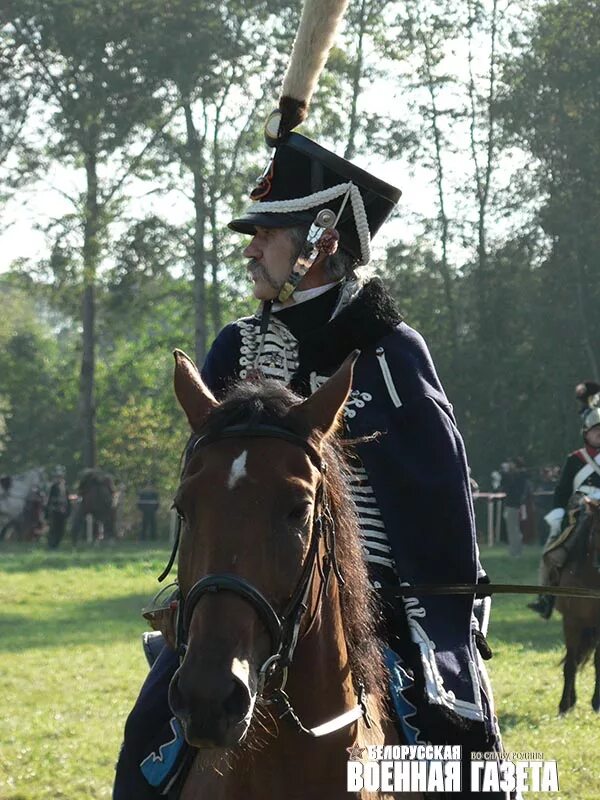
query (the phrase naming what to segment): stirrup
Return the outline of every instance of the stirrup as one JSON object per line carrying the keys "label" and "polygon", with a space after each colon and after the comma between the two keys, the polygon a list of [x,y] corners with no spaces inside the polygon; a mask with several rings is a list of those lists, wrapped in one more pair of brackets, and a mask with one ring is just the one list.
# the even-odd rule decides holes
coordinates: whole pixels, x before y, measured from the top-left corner
{"label": "stirrup", "polygon": [[147,631],[142,634],[142,642],[144,653],[150,667],[152,667],[165,645],[165,640],[163,634],[159,631]]}
{"label": "stirrup", "polygon": [[552,613],[554,605],[554,599],[552,596],[542,595],[534,602],[527,604],[527,607],[536,612],[544,619],[549,619]]}

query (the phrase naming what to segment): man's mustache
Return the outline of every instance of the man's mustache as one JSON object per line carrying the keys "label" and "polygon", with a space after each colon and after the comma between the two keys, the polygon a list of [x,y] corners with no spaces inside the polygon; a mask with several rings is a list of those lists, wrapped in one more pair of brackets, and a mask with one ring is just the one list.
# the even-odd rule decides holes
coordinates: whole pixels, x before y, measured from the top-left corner
{"label": "man's mustache", "polygon": [[257,259],[250,259],[247,264],[247,270],[255,276],[261,279],[274,289],[280,289],[281,287],[274,281],[265,268]]}

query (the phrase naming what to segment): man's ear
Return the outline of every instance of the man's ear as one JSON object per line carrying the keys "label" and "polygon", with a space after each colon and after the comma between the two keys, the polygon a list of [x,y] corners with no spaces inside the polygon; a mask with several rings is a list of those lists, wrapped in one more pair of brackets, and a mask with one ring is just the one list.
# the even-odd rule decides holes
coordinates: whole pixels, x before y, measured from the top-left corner
{"label": "man's ear", "polygon": [[289,415],[301,420],[311,431],[316,432],[319,437],[325,437],[334,431],[340,422],[344,407],[351,390],[354,364],[360,354],[360,350],[354,350],[345,360],[335,373],[305,401],[291,409]]}
{"label": "man's ear", "polygon": [[176,349],[173,353],[175,359],[174,386],[176,396],[189,421],[191,427],[194,432],[198,432],[210,412],[220,404],[205,385],[195,364],[183,351]]}

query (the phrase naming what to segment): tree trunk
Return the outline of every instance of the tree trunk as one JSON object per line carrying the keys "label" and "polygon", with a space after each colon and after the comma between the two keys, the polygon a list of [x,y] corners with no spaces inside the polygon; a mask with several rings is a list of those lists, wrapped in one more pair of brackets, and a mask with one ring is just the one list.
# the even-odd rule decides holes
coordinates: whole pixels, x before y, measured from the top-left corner
{"label": "tree trunk", "polygon": [[583,265],[580,260],[580,254],[575,251],[576,264],[576,292],[577,298],[578,316],[581,332],[581,341],[588,363],[592,378],[596,381],[600,381],[600,375],[598,363],[595,350],[592,344],[590,333],[593,329],[587,309],[586,298],[585,300],[586,291],[585,286],[586,284]]}
{"label": "tree trunk", "polygon": [[95,153],[88,153],[85,157],[86,179],[86,196],[83,251],[83,289],[82,312],[83,336],[80,381],[80,397],[83,467],[92,468],[96,466],[96,437],[95,422],[96,414],[95,391],[95,285],[98,254],[98,237],[99,219],[97,165]]}
{"label": "tree trunk", "polygon": [[487,242],[487,218],[492,174],[494,163],[496,141],[495,132],[496,79],[497,59],[497,36],[498,14],[497,0],[493,0],[490,24],[490,54],[486,105],[487,139],[483,169],[479,164],[476,141],[477,117],[475,87],[473,73],[472,28],[474,24],[474,12],[469,2],[469,23],[468,28],[469,48],[468,52],[469,70],[470,128],[470,145],[474,166],[478,212],[477,276],[479,287],[478,297],[479,305],[479,333],[481,341],[487,343],[489,330],[495,329],[494,320],[490,315],[490,295]]}
{"label": "tree trunk", "polygon": [[211,238],[211,275],[212,279],[211,292],[211,313],[213,328],[215,335],[222,329],[222,309],[219,284],[219,251],[220,239],[216,216],[216,201],[214,198],[209,211],[210,218]]}
{"label": "tree trunk", "polygon": [[209,214],[211,238],[211,251],[210,255],[211,271],[211,300],[210,304],[213,329],[216,336],[222,327],[222,311],[219,287],[220,238],[217,220],[217,209],[221,188],[221,177],[223,173],[221,161],[221,152],[219,144],[219,139],[221,131],[221,112],[229,90],[228,87],[223,94],[222,102],[216,107],[212,141],[212,171],[209,183],[209,201],[210,205]]}
{"label": "tree trunk", "polygon": [[440,267],[447,309],[447,327],[451,348],[453,363],[456,369],[458,362],[459,341],[457,313],[453,285],[453,278],[448,258],[449,230],[449,221],[445,204],[445,182],[442,153],[442,139],[439,122],[440,113],[438,109],[430,45],[425,36],[423,36],[424,60],[426,87],[430,96],[431,122],[434,150],[434,157],[436,169],[436,185],[438,197],[438,217],[441,233],[441,246],[442,254]]}
{"label": "tree trunk", "polygon": [[363,68],[363,42],[366,29],[368,14],[366,8],[367,3],[366,0],[361,0],[359,24],[357,36],[357,42],[356,59],[354,65],[352,76],[352,90],[348,138],[343,158],[352,159],[356,151],[355,141],[358,125],[357,102],[361,92],[360,84]]}
{"label": "tree trunk", "polygon": [[193,269],[194,285],[195,337],[195,356],[197,364],[201,366],[205,358],[207,350],[206,307],[206,257],[204,241],[206,218],[205,191],[202,146],[195,126],[190,101],[183,103],[186,125],[187,143],[190,161],[189,165],[193,175],[194,189],[193,195],[194,209]]}

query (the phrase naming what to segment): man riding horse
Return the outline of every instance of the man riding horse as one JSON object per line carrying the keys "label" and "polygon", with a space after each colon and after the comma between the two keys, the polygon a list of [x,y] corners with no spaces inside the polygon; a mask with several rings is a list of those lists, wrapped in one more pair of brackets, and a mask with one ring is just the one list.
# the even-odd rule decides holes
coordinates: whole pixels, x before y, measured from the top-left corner
{"label": "man riding horse", "polygon": [[[489,657],[484,638],[487,613],[475,614],[472,596],[423,597],[397,595],[400,584],[473,583],[487,578],[479,565],[465,451],[453,414],[422,336],[406,324],[380,280],[363,280],[355,270],[371,260],[371,241],[393,209],[401,191],[291,129],[305,118],[310,91],[300,78],[295,65],[289,69],[278,111],[268,118],[265,133],[274,154],[250,196],[250,207],[228,227],[251,238],[243,251],[255,298],[262,303],[258,314],[229,323],[216,338],[202,368],[202,380],[218,400],[235,381],[271,378],[284,382],[300,395],[309,396],[332,375],[354,349],[360,350],[345,414],[345,433],[356,441],[349,485],[358,512],[364,556],[385,617],[385,638],[395,654],[389,665],[399,731],[405,742],[461,743],[467,752],[497,749],[500,743],[491,694],[477,645]],[[178,655],[166,646],[152,669],[127,722],[114,791],[115,800],[154,798],[168,793],[189,758],[189,745],[181,738],[167,699],[168,686],[179,663]],[[297,41],[294,52],[307,56]]]}
{"label": "man riding horse", "polygon": [[[559,585],[561,572],[574,548],[576,524],[581,505],[580,500],[582,495],[593,493],[600,490],[600,384],[592,381],[586,381],[576,385],[576,397],[581,405],[582,431],[584,446],[570,453],[563,467],[560,478],[554,493],[553,508],[545,517],[550,529],[540,564],[539,579],[541,585],[554,587]],[[537,612],[545,619],[549,619],[554,608],[555,596],[548,594],[541,594],[535,602],[527,606]]]}

